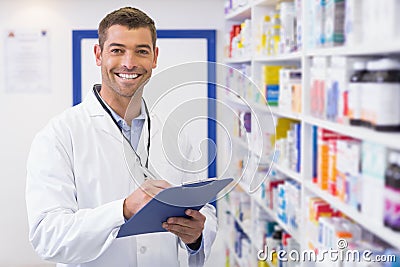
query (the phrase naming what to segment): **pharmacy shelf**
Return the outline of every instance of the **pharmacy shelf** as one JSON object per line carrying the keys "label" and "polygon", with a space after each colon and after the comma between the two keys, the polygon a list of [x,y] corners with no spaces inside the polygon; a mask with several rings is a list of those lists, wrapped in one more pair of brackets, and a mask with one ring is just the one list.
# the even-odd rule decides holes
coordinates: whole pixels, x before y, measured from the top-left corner
{"label": "pharmacy shelf", "polygon": [[[239,258],[239,257],[236,252],[235,250],[231,250],[234,260],[239,267],[243,267],[246,265],[243,262],[242,258]],[[234,264],[233,266],[235,266]]]}
{"label": "pharmacy shelf", "polygon": [[276,5],[277,3],[278,5],[279,0],[253,0],[252,5],[253,6],[271,6],[275,7]]}
{"label": "pharmacy shelf", "polygon": [[390,133],[380,132],[366,128],[367,127],[345,125],[311,117],[312,116],[304,116],[303,119],[306,123],[334,131],[341,134],[355,138],[363,140],[369,141],[389,147],[395,149],[400,149],[400,133]]}
{"label": "pharmacy shelf", "polygon": [[[303,50],[298,52],[268,56],[252,54],[241,58],[225,59],[223,63],[235,65],[247,64],[251,66],[252,77],[254,81],[260,82],[262,70],[260,65],[269,65],[302,66],[302,92],[301,101],[303,106],[307,106],[311,96],[309,83],[311,75],[309,68],[311,58],[317,56],[344,56],[348,57],[355,56],[400,56],[400,38],[394,42],[382,42],[378,45],[366,41],[362,45],[355,47],[350,46],[315,48],[307,49],[306,43],[303,38]],[[312,146],[313,139],[309,136],[312,131],[312,126],[316,126],[364,141],[373,142],[392,149],[400,149],[400,133],[378,132],[364,127],[352,126],[313,117],[304,112],[300,114],[281,110],[277,107],[273,107],[260,103],[252,103],[253,99],[245,100],[229,93],[229,99],[224,102],[237,112],[256,112],[257,116],[273,115],[274,121],[280,117],[291,119],[301,122],[302,126],[301,147],[307,148]],[[311,167],[311,154],[304,149],[301,154],[301,168],[306,171],[300,174],[274,163],[272,167],[292,179],[300,183],[302,187],[301,194],[301,210],[304,214],[308,208],[303,206],[306,196],[310,194],[318,196],[324,199],[332,206],[346,214],[359,225],[379,238],[400,250],[400,234],[393,231],[376,222],[372,222],[365,214],[359,212],[354,208],[342,202],[337,198],[320,189],[314,184],[304,179],[304,173],[308,173]],[[265,14],[274,9],[281,0],[248,0],[248,4],[237,9],[225,16],[227,27],[235,23],[240,23],[249,17],[252,21],[252,44],[254,49],[256,45],[255,25],[261,22]],[[294,232],[292,228],[278,219],[274,211],[270,209],[254,194],[250,194],[244,185],[240,185],[251,198],[253,208],[257,204],[286,231],[292,235],[299,243],[302,250],[307,248],[305,241],[299,239],[306,237],[301,230]],[[302,12],[302,26],[307,25],[309,20],[308,12],[310,4],[305,0]],[[298,229],[305,229],[307,219],[302,218]],[[306,27],[302,27],[302,36],[307,36]],[[257,154],[249,147],[252,157]],[[255,237],[257,233],[250,229]],[[301,267],[308,266],[302,262]],[[242,142],[243,147],[249,145]],[[246,90],[237,90],[238,93]],[[255,240],[249,235],[250,240]]]}
{"label": "pharmacy shelf", "polygon": [[224,98],[228,103],[231,108],[241,111],[249,111],[251,110],[249,101],[244,99],[237,96],[233,96],[231,93],[230,95],[226,95]]}
{"label": "pharmacy shelf", "polygon": [[[230,258],[234,260],[240,267],[245,267],[249,266],[245,264],[244,260],[237,255],[234,246],[233,247],[234,241],[229,239],[229,235],[230,237],[230,232],[225,229],[222,233],[221,231],[222,236],[226,236],[228,238],[225,238],[223,242],[224,242],[225,248],[228,248],[230,252],[231,257]],[[234,220],[234,221],[238,221],[236,217],[233,215],[230,203],[225,199],[223,204],[226,211],[229,211],[230,215]],[[233,227],[233,223],[232,225],[228,224],[230,225],[225,225],[223,226]],[[251,245],[256,249],[256,248],[251,241]],[[241,222],[237,222],[239,223],[241,228]],[[249,236],[250,241],[252,240]],[[221,230],[223,229],[222,227]]]}
{"label": "pharmacy shelf", "polygon": [[271,113],[271,111],[269,107],[265,104],[257,103],[252,101],[248,101],[248,104],[251,106],[249,107],[255,111],[258,111],[262,113]]}
{"label": "pharmacy shelf", "polygon": [[253,151],[251,151],[256,158],[258,158],[259,161],[256,163],[261,164],[265,164],[269,165],[271,164],[271,160],[269,156],[263,155],[260,156],[259,154]]}
{"label": "pharmacy shelf", "polygon": [[241,111],[251,111],[265,113],[271,113],[279,117],[283,117],[290,118],[296,120],[302,120],[302,115],[297,113],[289,112],[280,110],[278,107],[272,106],[265,104],[258,103],[235,96],[229,96],[229,95],[224,98],[229,102],[229,103],[231,107],[237,109]]}
{"label": "pharmacy shelf", "polygon": [[249,57],[244,57],[242,58],[227,58],[223,60],[224,63],[229,64],[243,64],[247,63],[251,64],[250,63],[252,59]]}
{"label": "pharmacy shelf", "polygon": [[[240,218],[234,217],[235,221],[236,221],[240,228],[242,228],[243,232],[244,233],[246,234],[250,241],[251,244],[251,234],[249,232],[249,228],[251,228],[250,226],[243,224],[243,222],[238,219]],[[250,219],[249,222],[250,224]]]}
{"label": "pharmacy shelf", "polygon": [[277,107],[273,106],[270,106],[266,104],[257,103],[252,101],[246,100],[242,100],[238,97],[230,97],[229,96],[228,101],[233,104],[235,108],[238,108],[243,111],[249,111],[251,110],[266,113],[273,114],[279,117],[282,117],[291,119],[301,121],[303,117],[302,115],[294,112],[281,110]]}
{"label": "pharmacy shelf", "polygon": [[238,137],[232,137],[232,141],[237,144],[241,147],[247,150],[249,150],[249,143],[248,143],[240,138]]}
{"label": "pharmacy shelf", "polygon": [[265,203],[257,197],[254,196],[246,191],[242,184],[239,184],[242,188],[254,201],[257,205],[258,205],[275,221],[288,233],[298,242],[300,242],[299,234],[290,229],[289,228],[289,227],[276,216],[275,212],[268,207],[267,207]]}
{"label": "pharmacy shelf", "polygon": [[249,185],[245,184],[241,181],[238,183],[237,184],[243,192],[245,192],[251,199],[252,197],[252,196],[249,192]]}
{"label": "pharmacy shelf", "polygon": [[[285,117],[293,118],[296,120],[300,120],[296,118],[301,116],[293,113],[290,113],[282,113],[281,115],[279,115],[278,109],[268,106],[264,104],[258,103],[241,98],[237,96],[230,95],[226,95],[224,98],[227,102],[230,108],[234,109],[238,111],[247,112],[258,113],[262,113],[262,116],[266,114],[271,115],[276,114],[274,115],[280,116],[284,114],[286,115],[282,117]],[[260,157],[257,153],[254,154],[258,155]]]}
{"label": "pharmacy shelf", "polygon": [[302,58],[302,52],[292,52],[294,53],[283,54],[272,56],[256,56],[252,57],[234,58],[226,58],[222,61],[225,62],[223,63],[230,64],[251,63],[252,61],[261,63],[278,62],[287,62],[300,63],[300,62]]}
{"label": "pharmacy shelf", "polygon": [[271,62],[294,62],[298,63],[301,61],[302,57],[302,52],[292,52],[294,53],[283,54],[271,56],[257,56],[252,59],[256,62],[266,63]]}
{"label": "pharmacy shelf", "polygon": [[[250,229],[248,229],[252,227],[251,226],[247,226],[247,223],[246,225],[238,218],[235,215],[232,208],[231,204],[226,200],[225,201],[226,206],[227,204],[227,209],[229,212],[232,218],[236,221],[239,226],[247,236],[250,240],[251,242],[251,235],[249,232]],[[248,192],[243,185],[240,182],[236,184],[247,194],[249,194]],[[250,219],[249,222],[251,222]]]}
{"label": "pharmacy shelf", "polygon": [[280,112],[277,107],[272,107],[265,104],[258,103],[248,100],[244,99],[234,96],[226,96],[227,101],[231,104],[232,108],[235,108],[241,111],[252,111],[256,112],[257,111],[263,113],[270,113],[283,116],[284,117],[289,117],[300,116],[298,115],[293,113],[285,112]]}
{"label": "pharmacy shelf", "polygon": [[279,117],[283,117],[292,119],[301,121],[303,119],[303,115],[301,114],[287,111],[283,111],[278,108],[280,107],[271,107],[270,105],[270,109],[272,113]]}
{"label": "pharmacy shelf", "polygon": [[[251,234],[249,233],[249,229],[247,229],[252,227],[244,225],[242,221],[238,220],[240,219],[238,218],[237,217],[232,215],[234,219],[237,223],[239,226],[247,236],[250,240],[251,243]],[[250,220],[249,221],[250,223]]]}
{"label": "pharmacy shelf", "polygon": [[225,17],[226,20],[234,20],[241,21],[247,19],[251,17],[251,6],[248,4],[237,8],[233,11],[232,11],[228,14]]}
{"label": "pharmacy shelf", "polygon": [[283,174],[287,176],[292,179],[301,184],[302,182],[301,174],[290,169],[282,166],[276,163],[273,163],[273,168],[274,168]]}
{"label": "pharmacy shelf", "polygon": [[382,42],[378,45],[372,46],[365,46],[349,47],[345,46],[328,48],[323,48],[313,49],[306,52],[306,56],[362,56],[390,54],[400,54],[400,41],[396,42],[387,42],[389,43]]}
{"label": "pharmacy shelf", "polygon": [[345,214],[357,223],[364,227],[364,228],[396,248],[400,250],[400,233],[397,233],[388,228],[384,227],[383,224],[372,223],[370,219],[358,211],[353,207],[341,202],[338,198],[319,188],[314,184],[310,181],[308,181],[303,183],[306,189],[323,199],[333,207],[339,210]]}
{"label": "pharmacy shelf", "polygon": [[289,228],[287,224],[283,222],[276,216],[275,212],[265,205],[260,199],[256,197],[252,197],[253,200],[270,216],[273,220],[279,224],[284,231],[288,233],[298,242],[300,242],[300,237],[298,233]]}

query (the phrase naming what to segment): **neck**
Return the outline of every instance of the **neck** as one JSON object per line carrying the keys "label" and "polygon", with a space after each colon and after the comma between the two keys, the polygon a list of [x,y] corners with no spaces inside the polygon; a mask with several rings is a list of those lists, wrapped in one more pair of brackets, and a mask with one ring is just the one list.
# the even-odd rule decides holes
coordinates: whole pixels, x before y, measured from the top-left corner
{"label": "neck", "polygon": [[105,102],[122,118],[130,125],[132,120],[140,115],[141,109],[141,104],[142,94],[138,92],[134,97],[126,97],[115,94],[110,94],[110,90],[100,90],[100,95]]}

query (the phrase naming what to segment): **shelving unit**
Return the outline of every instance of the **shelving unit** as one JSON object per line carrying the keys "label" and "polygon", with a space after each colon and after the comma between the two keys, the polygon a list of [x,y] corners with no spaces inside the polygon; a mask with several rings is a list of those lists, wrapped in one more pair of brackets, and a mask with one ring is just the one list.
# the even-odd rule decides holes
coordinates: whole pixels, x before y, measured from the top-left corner
{"label": "shelving unit", "polygon": [[384,145],[391,148],[396,149],[400,149],[400,133],[389,133],[379,132],[369,129],[363,127],[346,125],[341,124],[323,120],[309,116],[303,116],[303,121],[309,125],[313,125],[334,131],[341,134],[345,135],[362,140],[365,140]]}
{"label": "shelving unit", "polygon": [[228,20],[243,20],[250,17],[251,15],[251,6],[249,5],[246,5],[242,6],[237,8],[237,9],[230,13],[225,16],[225,19]]}
{"label": "shelving unit", "polygon": [[282,111],[277,107],[270,107],[272,113],[278,117],[283,117],[301,121],[303,118],[303,116],[304,115],[291,112],[286,111]]}
{"label": "shelving unit", "polygon": [[304,185],[307,190],[320,197],[330,204],[330,205],[339,210],[348,216],[353,220],[375,235],[389,243],[394,247],[400,248],[400,233],[396,233],[384,227],[383,223],[379,224],[371,223],[370,219],[358,211],[354,208],[342,202],[338,199],[325,191],[321,190],[317,186],[310,182],[306,182]]}
{"label": "shelving unit", "polygon": [[224,60],[224,63],[229,64],[238,64],[245,63],[258,62],[262,63],[287,62],[299,62],[301,59],[302,53],[300,52],[296,52],[292,53],[273,56],[259,56],[240,58],[229,58]]}
{"label": "shelving unit", "polygon": [[[241,192],[244,192],[247,196],[251,198],[251,206],[258,206],[272,219],[285,231],[291,235],[296,241],[300,242],[301,238],[300,233],[292,230],[288,225],[283,222],[276,216],[275,212],[268,207],[266,205],[263,201],[249,193],[247,188],[249,187],[244,184],[239,182],[237,186]],[[244,224],[236,216],[232,216],[236,222],[247,236],[249,237],[252,245],[253,254],[264,248],[259,247],[252,241],[256,233],[249,231],[249,226]],[[238,262],[242,262],[241,261],[236,254],[235,254]],[[232,211],[232,206],[228,209]],[[256,262],[250,266],[255,266]]]}
{"label": "shelving unit", "polygon": [[[394,133],[380,132],[360,126],[352,126],[322,119],[311,116],[309,109],[311,95],[310,91],[311,71],[311,62],[314,57],[323,57],[342,56],[349,57],[392,56],[400,57],[400,41],[384,42],[378,44],[364,43],[359,46],[345,46],[307,49],[307,39],[302,40],[302,50],[285,54],[270,56],[259,55],[255,53],[242,59],[225,59],[223,63],[231,65],[235,68],[241,64],[249,64],[251,69],[251,79],[258,87],[261,65],[275,65],[296,66],[301,68],[302,72],[301,84],[302,88],[301,103],[303,109],[301,113],[297,113],[283,110],[278,107],[255,102],[243,96],[223,96],[222,100],[227,101],[229,106],[240,112],[247,112],[256,113],[260,116],[273,116],[275,125],[278,118],[287,118],[301,123],[301,164],[299,173],[274,162],[270,163],[273,170],[298,183],[301,187],[301,209],[302,213],[308,212],[306,198],[310,196],[321,198],[334,209],[341,212],[365,230],[395,249],[400,250],[400,232],[395,232],[379,223],[370,220],[367,215],[320,188],[313,181],[312,151],[313,141],[313,128],[316,127],[325,129],[363,141],[371,142],[392,149],[400,150],[400,133]],[[239,183],[238,187],[250,197],[252,210],[256,207],[260,208],[277,223],[299,243],[302,250],[309,249],[308,243],[313,241],[307,239],[307,216],[302,216],[298,232],[295,232],[278,218],[275,213],[255,194],[249,193],[249,186]],[[257,28],[256,24],[264,16],[266,11],[270,9],[280,1],[276,0],[254,0],[224,17],[228,26],[246,19],[251,19],[253,35]],[[307,12],[309,1],[303,0],[302,5],[302,34],[304,39],[307,35],[307,20],[310,16]],[[255,152],[252,146],[239,139],[235,141],[244,149],[248,149],[253,156]],[[256,252],[262,248],[257,248],[253,242],[254,267],[256,263]],[[251,240],[258,234],[249,232],[248,235]],[[270,158],[263,158],[262,163],[272,162]],[[304,261],[300,266],[309,266]],[[242,225],[238,219],[238,225]]]}
{"label": "shelving unit", "polygon": [[301,174],[289,169],[285,167],[283,167],[278,164],[273,163],[273,168],[274,168],[278,171],[285,175],[291,179],[294,180],[299,183],[302,183],[302,179]]}
{"label": "shelving unit", "polygon": [[224,63],[229,64],[238,64],[245,63],[249,63],[253,60],[250,58],[229,58],[231,59],[226,59],[225,58]]}
{"label": "shelving unit", "polygon": [[366,56],[377,55],[396,54],[400,54],[399,48],[400,46],[400,41],[394,41],[396,42],[381,43],[373,45],[367,46],[369,45],[365,45],[354,47],[341,47],[323,48],[313,49],[305,52],[306,56]]}
{"label": "shelving unit", "polygon": [[300,236],[300,234],[288,228],[287,224],[286,224],[279,219],[278,219],[276,215],[272,210],[265,206],[265,204],[257,198],[255,197],[253,197],[254,202],[266,212],[272,219],[278,223],[280,227],[292,236],[295,240],[299,242],[301,241]]}
{"label": "shelving unit", "polygon": [[255,56],[252,61],[264,63],[283,62],[281,61],[288,62],[297,62],[301,60],[302,54],[301,52],[294,52],[292,53],[285,54],[270,56]]}

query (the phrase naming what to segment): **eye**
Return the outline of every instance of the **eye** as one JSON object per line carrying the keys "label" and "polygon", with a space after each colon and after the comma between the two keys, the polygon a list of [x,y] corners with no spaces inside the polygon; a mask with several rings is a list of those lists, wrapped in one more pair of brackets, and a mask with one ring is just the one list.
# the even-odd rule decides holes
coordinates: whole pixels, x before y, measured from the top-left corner
{"label": "eye", "polygon": [[124,52],[120,49],[116,48],[115,48],[111,50],[111,53],[116,54],[120,54]]}
{"label": "eye", "polygon": [[149,53],[149,51],[145,49],[142,49],[138,50],[138,53],[142,55],[148,55]]}

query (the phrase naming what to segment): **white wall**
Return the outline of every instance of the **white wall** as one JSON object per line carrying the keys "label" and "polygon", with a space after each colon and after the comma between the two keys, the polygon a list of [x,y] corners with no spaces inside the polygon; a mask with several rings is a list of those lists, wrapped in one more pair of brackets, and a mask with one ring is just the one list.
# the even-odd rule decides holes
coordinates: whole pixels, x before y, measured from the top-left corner
{"label": "white wall", "polygon": [[[156,22],[156,26],[160,29],[218,29],[218,44],[222,43],[223,19],[223,0],[142,0],[134,1],[110,0],[0,0],[0,31],[2,38],[0,42],[0,114],[2,122],[0,144],[1,183],[0,190],[0,266],[44,266],[44,262],[37,258],[28,241],[28,232],[24,192],[25,191],[26,161],[30,145],[34,135],[52,117],[71,105],[72,101],[72,29],[96,29],[99,22],[106,13],[123,6],[132,5],[142,9],[150,15]],[[6,30],[31,29],[43,29],[49,30],[51,47],[51,69],[50,74],[52,87],[51,92],[38,94],[6,93],[4,79],[4,74],[7,67],[4,63],[4,43]],[[222,50],[218,49],[217,54],[219,60],[222,56]]]}

